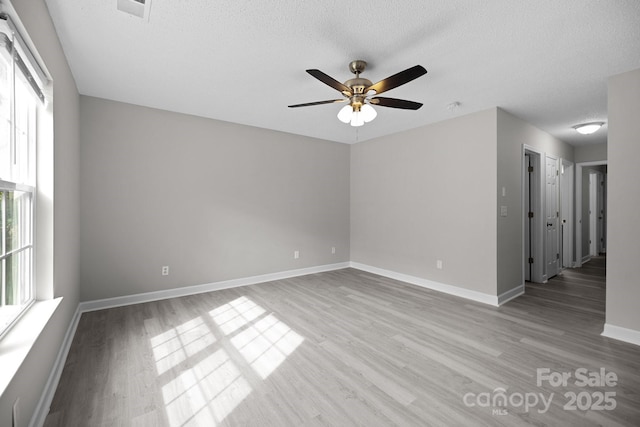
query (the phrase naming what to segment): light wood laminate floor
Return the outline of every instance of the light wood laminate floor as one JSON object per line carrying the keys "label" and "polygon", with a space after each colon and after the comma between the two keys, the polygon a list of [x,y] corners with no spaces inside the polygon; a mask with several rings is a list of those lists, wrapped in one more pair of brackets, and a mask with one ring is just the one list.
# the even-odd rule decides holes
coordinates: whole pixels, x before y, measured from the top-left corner
{"label": "light wood laminate floor", "polygon": [[[410,426],[525,425],[546,426],[640,426],[640,347],[599,336],[604,324],[605,258],[596,258],[581,269],[567,270],[545,285],[527,284],[526,294],[498,309],[352,269],[348,269],[215,292],[87,313],[82,316],[45,426]],[[594,382],[602,369],[609,374],[607,384],[582,385],[582,373]],[[565,385],[553,381],[569,372]],[[538,378],[538,369],[546,369],[547,377]]]}

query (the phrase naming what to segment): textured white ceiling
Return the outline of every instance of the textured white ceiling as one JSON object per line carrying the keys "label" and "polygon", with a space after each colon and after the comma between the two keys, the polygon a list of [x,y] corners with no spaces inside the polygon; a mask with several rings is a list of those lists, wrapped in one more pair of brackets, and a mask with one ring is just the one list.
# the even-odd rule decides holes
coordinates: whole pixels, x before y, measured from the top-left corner
{"label": "textured white ceiling", "polygon": [[[117,0],[46,0],[66,55],[81,94],[341,142],[353,143],[497,106],[574,145],[606,142],[606,127],[591,136],[579,136],[570,126],[587,121],[607,120],[607,77],[640,67],[640,0],[459,0],[437,1],[409,0],[329,0],[310,2],[295,0],[152,0],[148,21],[116,10]],[[374,82],[419,63],[429,71],[427,75],[383,95],[425,103],[421,110],[411,111],[377,107],[378,118],[362,127],[353,128],[338,121],[336,115],[342,104],[289,109],[290,104],[341,98],[339,93],[305,73],[304,69],[317,68],[342,82],[352,77],[346,65],[353,59],[364,59],[370,64],[363,76]],[[461,103],[458,109],[446,108],[453,102]]]}

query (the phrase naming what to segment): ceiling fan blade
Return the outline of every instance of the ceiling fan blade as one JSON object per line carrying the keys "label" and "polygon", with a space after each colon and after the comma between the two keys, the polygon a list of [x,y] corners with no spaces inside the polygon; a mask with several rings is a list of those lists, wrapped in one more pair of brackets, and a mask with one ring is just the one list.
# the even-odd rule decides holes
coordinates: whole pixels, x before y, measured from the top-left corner
{"label": "ceiling fan blade", "polygon": [[417,102],[399,99],[383,97],[374,97],[369,100],[370,104],[377,105],[387,107],[395,108],[412,110],[416,110],[420,108],[423,104]]}
{"label": "ceiling fan blade", "polygon": [[322,82],[344,94],[347,96],[351,96],[352,94],[351,89],[347,86],[341,83],[328,75],[317,69],[309,69],[305,71]]}
{"label": "ceiling fan blade", "polygon": [[335,103],[339,103],[348,101],[348,99],[333,99],[335,100],[330,100],[313,102],[300,104],[290,105],[287,107],[291,108],[302,107],[319,105],[326,104]]}
{"label": "ceiling fan blade", "polygon": [[365,93],[373,89],[378,95],[379,94],[397,87],[409,82],[427,73],[426,69],[419,65],[415,66],[393,75],[372,85],[365,89]]}

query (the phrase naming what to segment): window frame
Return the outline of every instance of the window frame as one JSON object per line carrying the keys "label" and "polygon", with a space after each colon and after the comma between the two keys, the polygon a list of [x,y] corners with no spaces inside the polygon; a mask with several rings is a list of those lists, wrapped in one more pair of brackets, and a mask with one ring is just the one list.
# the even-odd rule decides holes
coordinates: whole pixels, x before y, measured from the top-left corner
{"label": "window frame", "polygon": [[[45,98],[41,89],[42,81],[39,76],[33,77],[37,72],[32,55],[20,45],[22,41],[13,24],[6,15],[0,14],[0,46],[7,70],[7,85],[8,117],[0,117],[0,120],[6,120],[8,131],[0,137],[9,138],[2,154],[9,157],[6,167],[0,169],[0,191],[2,195],[0,205],[0,340],[11,329],[36,300],[36,222],[37,178],[36,174],[37,142],[38,101],[45,103]],[[27,196],[24,202],[14,198],[19,192]],[[8,295],[8,282],[12,282],[12,296]],[[11,216],[13,226],[10,230],[7,220]],[[19,236],[8,237],[9,233],[17,232]],[[5,267],[12,262],[11,271]],[[7,203],[12,192],[11,204]]]}

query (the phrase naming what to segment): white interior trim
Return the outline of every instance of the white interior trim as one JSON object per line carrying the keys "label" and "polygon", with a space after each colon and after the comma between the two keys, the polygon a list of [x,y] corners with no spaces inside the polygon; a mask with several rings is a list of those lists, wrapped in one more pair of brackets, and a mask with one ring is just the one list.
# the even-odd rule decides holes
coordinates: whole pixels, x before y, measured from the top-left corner
{"label": "white interior trim", "polygon": [[640,331],[635,330],[617,326],[605,323],[603,333],[600,335],[610,338],[640,346]]}
{"label": "white interior trim", "polygon": [[561,220],[566,220],[566,223],[561,222],[562,230],[562,262],[561,269],[568,267],[572,267],[576,264],[573,257],[574,251],[574,227],[575,177],[575,167],[574,163],[563,158],[561,162],[560,187],[560,204]]}
{"label": "white interior trim", "polygon": [[[545,153],[532,146],[526,144],[522,144],[521,162],[522,168],[521,187],[522,185],[522,197],[521,204],[523,214],[526,206],[525,197],[526,193],[525,188],[525,175],[526,171],[525,160],[525,154],[531,154],[534,165],[534,182],[532,194],[530,195],[531,201],[531,210],[534,214],[532,223],[531,238],[531,244],[533,251],[530,255],[534,260],[531,269],[531,274],[530,281],[538,283],[545,283],[547,280],[544,270],[545,261],[543,248],[545,240],[543,222],[544,216],[544,212],[543,208],[544,204],[544,163]],[[523,240],[522,255],[522,283],[525,284],[525,264],[524,255],[526,251],[525,245],[527,240],[525,235],[526,227],[526,218],[524,214],[522,216],[522,236]]]}
{"label": "white interior trim", "polygon": [[82,302],[79,305],[81,313],[104,309],[154,301],[197,294],[273,281],[289,278],[341,269],[350,267],[348,262],[338,263],[299,269],[223,281],[171,289],[97,300],[92,301]]}
{"label": "white interior trim", "polygon": [[404,282],[445,293],[482,303],[494,306],[499,306],[499,300],[497,296],[470,290],[429,280],[392,271],[371,266],[351,261],[350,266],[353,268]]}
{"label": "white interior trim", "polygon": [[44,301],[36,301],[30,306],[4,335],[0,341],[0,396],[4,393],[23,363],[26,358],[32,350],[36,342],[48,323],[55,313],[61,302],[62,297]]}
{"label": "white interior trim", "polygon": [[32,416],[29,427],[38,427],[43,425],[48,414],[60,379],[62,374],[65,363],[81,316],[80,307],[78,306],[66,333],[59,351],[55,360],[50,374],[44,388],[43,392]]}
{"label": "white interior trim", "polygon": [[318,273],[337,270],[350,267],[386,277],[482,303],[497,306],[514,298],[524,292],[524,286],[517,287],[498,297],[486,294],[411,276],[358,263],[350,262],[345,262],[255,276],[186,287],[91,301],[81,302],[78,307],[66,334],[50,375],[29,425],[33,427],[41,426],[46,418],[63,370],[66,359],[82,313],[135,304],[232,288]]}
{"label": "white interior trim", "polygon": [[[542,224],[546,224],[548,220],[547,216],[549,207],[549,199],[547,179],[547,172],[548,160],[550,159],[555,163],[556,177],[556,184],[552,195],[555,200],[555,210],[558,214],[560,210],[559,195],[560,195],[559,186],[559,169],[560,159],[556,156],[545,152],[542,173],[541,193],[543,205],[542,214]],[[543,225],[541,229],[543,236],[542,244],[543,254],[543,272],[544,283],[547,283],[549,279],[557,275],[561,270],[561,266],[556,263],[556,271],[550,272],[549,259],[553,259],[553,253],[550,253],[548,245],[550,238],[548,228]],[[555,246],[559,254],[560,244],[560,234],[559,230],[560,220],[559,216],[556,216],[556,227]]]}
{"label": "white interior trim", "polygon": [[588,254],[583,256],[582,249],[582,242],[583,238],[582,233],[582,195],[583,191],[582,184],[582,179],[583,167],[605,165],[609,164],[607,160],[599,160],[601,161],[581,162],[575,164],[575,234],[575,254],[576,266],[579,267],[592,258]]}
{"label": "white interior trim", "polygon": [[497,296],[498,305],[502,305],[524,294],[525,294],[525,286],[526,285],[522,284],[501,294]]}
{"label": "white interior trim", "polygon": [[[30,427],[42,426],[47,416],[64,367],[65,362],[82,313],[103,309],[129,305],[213,291],[284,279],[299,276],[341,269],[350,267],[348,262],[339,263],[255,276],[187,287],[120,297],[84,302],[80,303],[68,328],[63,341],[40,399],[29,424]],[[2,344],[10,343],[4,338]],[[60,299],[54,300],[59,303]]]}
{"label": "white interior trim", "polygon": [[[523,294],[526,286],[521,285],[499,295],[495,296],[392,271],[354,262],[338,263],[249,277],[161,291],[84,302],[80,303],[69,326],[49,377],[30,423],[29,427],[35,427],[43,425],[47,415],[61,376],[68,353],[82,313],[103,309],[135,304],[244,286],[311,274],[337,270],[350,267],[396,280],[486,304],[494,306],[499,306]],[[634,344],[640,346],[640,331],[633,330],[606,324],[602,335],[608,337]],[[55,306],[48,305],[50,309],[55,310],[61,299],[57,299]]]}

